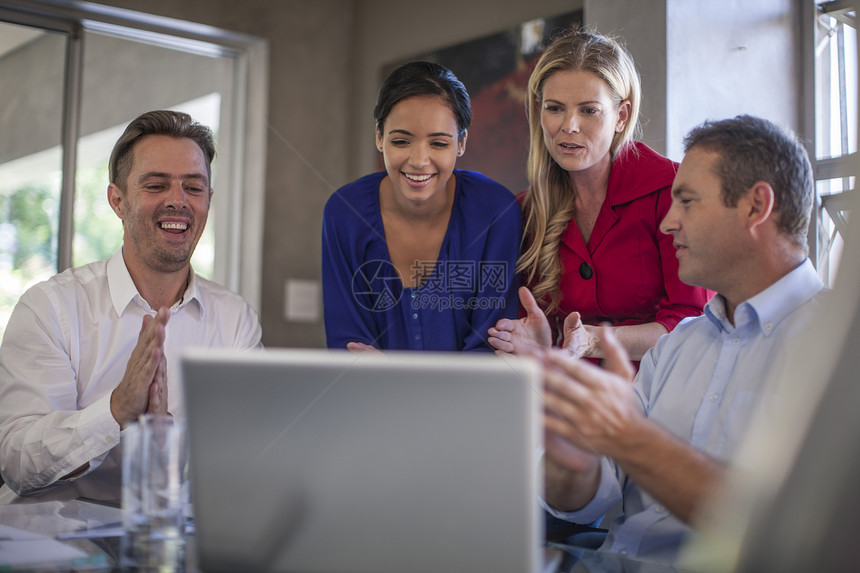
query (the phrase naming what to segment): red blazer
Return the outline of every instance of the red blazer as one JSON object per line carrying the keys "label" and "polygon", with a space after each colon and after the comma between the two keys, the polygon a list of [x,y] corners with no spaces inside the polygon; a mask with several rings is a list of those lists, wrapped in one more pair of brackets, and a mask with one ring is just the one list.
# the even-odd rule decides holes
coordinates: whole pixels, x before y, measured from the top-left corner
{"label": "red blazer", "polygon": [[[560,257],[563,267],[560,308],[550,323],[559,334],[564,318],[572,311],[580,312],[584,323],[596,325],[607,321],[615,326],[658,322],[671,331],[684,317],[700,315],[712,293],[704,289],[687,285],[680,281],[672,236],[659,232],[659,226],[671,204],[671,187],[678,165],[641,143],[634,142],[619,152],[611,167],[606,196],[587,246],[573,218],[561,238]],[[518,196],[521,202],[528,195],[525,191]]]}

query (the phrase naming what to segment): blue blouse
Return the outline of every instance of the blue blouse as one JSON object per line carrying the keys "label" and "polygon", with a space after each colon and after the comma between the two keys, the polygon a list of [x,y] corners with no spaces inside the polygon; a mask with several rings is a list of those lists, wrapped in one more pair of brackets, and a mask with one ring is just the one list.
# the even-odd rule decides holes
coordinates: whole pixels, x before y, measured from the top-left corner
{"label": "blue blouse", "polygon": [[360,342],[388,350],[493,351],[487,343],[487,329],[503,317],[516,318],[518,313],[517,282],[514,274],[521,233],[521,210],[512,193],[503,186],[476,172],[455,169],[456,191],[449,224],[436,264],[418,265],[412,270],[425,276],[419,287],[405,289],[389,256],[379,204],[379,185],[386,173],[380,172],[365,176],[337,190],[327,202],[324,213],[322,239],[322,266],[325,328],[328,348],[345,348],[348,342]]}

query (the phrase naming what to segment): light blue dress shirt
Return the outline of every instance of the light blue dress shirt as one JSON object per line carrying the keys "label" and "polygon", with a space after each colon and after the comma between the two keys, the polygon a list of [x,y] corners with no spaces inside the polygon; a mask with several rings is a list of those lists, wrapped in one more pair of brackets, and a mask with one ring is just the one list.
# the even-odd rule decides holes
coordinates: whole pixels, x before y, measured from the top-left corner
{"label": "light blue dress shirt", "polygon": [[[733,459],[759,403],[774,400],[765,394],[764,387],[771,367],[782,359],[781,352],[790,338],[803,331],[818,306],[816,295],[824,288],[809,259],[765,290],[739,305],[734,314],[734,326],[727,319],[724,297],[717,295],[706,305],[704,316],[686,319],[643,357],[635,382],[635,389],[646,415],[672,433],[718,460],[728,462]],[[674,562],[684,541],[693,531],[641,489],[611,460],[603,458],[601,484],[595,498],[580,511],[565,513],[546,507],[554,516],[577,523],[589,523],[600,517],[622,498],[624,513],[609,525],[609,534],[601,549],[662,561]]]}

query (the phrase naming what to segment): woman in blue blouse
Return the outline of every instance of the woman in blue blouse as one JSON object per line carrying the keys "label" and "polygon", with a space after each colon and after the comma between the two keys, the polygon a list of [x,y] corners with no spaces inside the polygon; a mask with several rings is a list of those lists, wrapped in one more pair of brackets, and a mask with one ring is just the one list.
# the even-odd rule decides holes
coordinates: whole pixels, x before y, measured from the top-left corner
{"label": "woman in blue blouse", "polygon": [[493,351],[486,341],[487,329],[502,317],[516,318],[518,305],[514,272],[521,232],[521,214],[516,200],[506,188],[478,173],[454,168],[457,158],[464,153],[471,116],[470,99],[462,83],[446,68],[430,62],[410,62],[393,71],[380,88],[375,111],[377,147],[382,154],[386,170],[360,178],[336,191],[325,206],[322,241],[324,313],[328,347],[355,350],[386,350]]}

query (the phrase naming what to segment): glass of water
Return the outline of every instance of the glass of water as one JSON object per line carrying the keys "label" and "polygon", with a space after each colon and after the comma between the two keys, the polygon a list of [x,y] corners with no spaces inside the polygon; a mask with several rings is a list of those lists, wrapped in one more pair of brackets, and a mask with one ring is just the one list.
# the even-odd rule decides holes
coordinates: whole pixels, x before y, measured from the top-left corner
{"label": "glass of water", "polygon": [[187,485],[185,429],[183,423],[168,415],[147,414],[125,429],[122,436],[123,458],[123,477],[122,500],[124,535],[121,554],[123,571],[156,572],[182,572],[185,559],[184,509]]}

